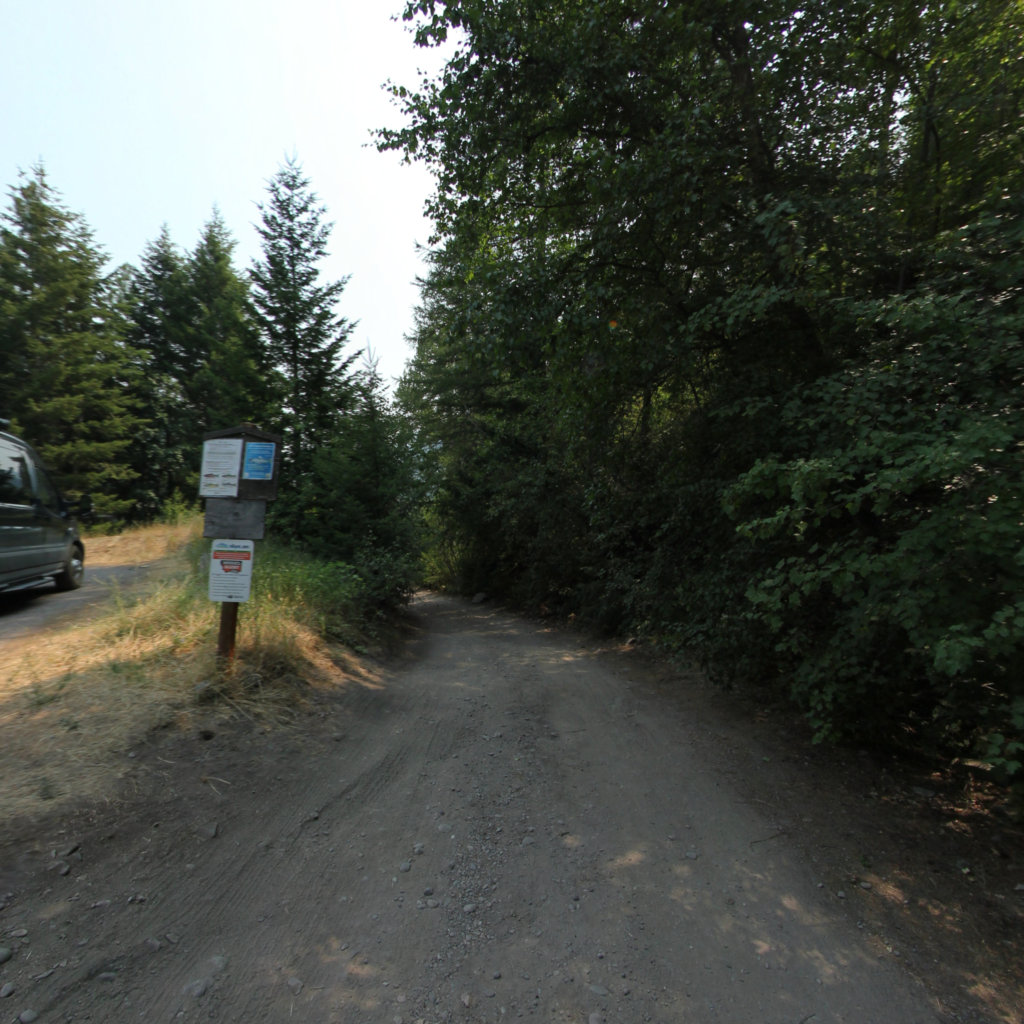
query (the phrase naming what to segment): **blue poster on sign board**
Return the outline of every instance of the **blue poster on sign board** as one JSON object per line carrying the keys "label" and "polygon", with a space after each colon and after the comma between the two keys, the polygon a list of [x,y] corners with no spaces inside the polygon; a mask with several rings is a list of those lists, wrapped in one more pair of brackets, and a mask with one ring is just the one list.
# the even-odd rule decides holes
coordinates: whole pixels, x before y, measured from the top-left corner
{"label": "blue poster on sign board", "polygon": [[273,472],[276,444],[268,442],[247,442],[245,448],[242,478],[248,480],[272,480]]}

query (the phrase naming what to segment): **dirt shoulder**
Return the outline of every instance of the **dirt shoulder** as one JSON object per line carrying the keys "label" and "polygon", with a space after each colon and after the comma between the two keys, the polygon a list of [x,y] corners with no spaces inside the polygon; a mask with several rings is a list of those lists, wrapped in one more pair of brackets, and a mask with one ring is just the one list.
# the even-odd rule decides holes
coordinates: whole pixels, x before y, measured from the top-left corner
{"label": "dirt shoulder", "polygon": [[605,649],[496,609],[430,596],[415,603],[415,631],[403,656],[362,666],[360,677],[295,709],[289,722],[272,726],[211,710],[183,732],[168,726],[119,753],[117,790],[59,815],[9,823],[0,840],[0,945],[12,954],[0,967],[0,1003],[11,1019],[119,1021],[160,1020],[399,1022],[491,1022],[531,1016],[547,1022],[945,1022],[1020,1022],[1024,1017],[1021,956],[1024,856],[1019,830],[947,780],[813,747],[786,717],[746,706],[635,650]]}

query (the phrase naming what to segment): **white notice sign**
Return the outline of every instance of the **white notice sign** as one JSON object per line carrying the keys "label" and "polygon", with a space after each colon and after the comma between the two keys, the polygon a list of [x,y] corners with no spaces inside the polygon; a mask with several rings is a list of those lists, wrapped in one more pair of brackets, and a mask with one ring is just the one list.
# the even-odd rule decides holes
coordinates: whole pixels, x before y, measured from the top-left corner
{"label": "white notice sign", "polygon": [[243,439],[214,439],[204,441],[200,483],[200,497],[237,497],[242,457]]}
{"label": "white notice sign", "polygon": [[250,596],[254,550],[254,542],[250,540],[219,539],[213,541],[210,567],[209,590],[209,599],[216,602],[241,603],[248,601]]}

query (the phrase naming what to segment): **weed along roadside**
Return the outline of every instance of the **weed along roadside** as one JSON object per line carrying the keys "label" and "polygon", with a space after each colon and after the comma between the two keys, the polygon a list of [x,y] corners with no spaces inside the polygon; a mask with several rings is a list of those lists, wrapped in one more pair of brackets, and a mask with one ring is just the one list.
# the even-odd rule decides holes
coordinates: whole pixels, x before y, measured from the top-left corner
{"label": "weed along roadside", "polygon": [[235,657],[239,604],[249,601],[255,557],[255,541],[264,539],[266,503],[276,498],[281,458],[282,437],[262,431],[250,423],[205,434],[200,475],[200,496],[205,499],[204,537],[213,538],[210,562],[209,599],[221,604],[217,649],[218,668],[222,673],[229,668]]}

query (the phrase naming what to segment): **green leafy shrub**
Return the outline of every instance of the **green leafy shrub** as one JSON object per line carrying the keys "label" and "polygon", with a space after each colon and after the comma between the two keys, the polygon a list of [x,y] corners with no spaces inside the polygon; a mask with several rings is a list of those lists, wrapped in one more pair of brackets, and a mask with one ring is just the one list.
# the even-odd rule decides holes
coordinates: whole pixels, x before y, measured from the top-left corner
{"label": "green leafy shrub", "polygon": [[895,740],[906,729],[933,744],[982,753],[1008,777],[1023,776],[1020,742],[1024,671],[1024,405],[1024,260],[1007,267],[1006,251],[1022,252],[1020,220],[993,217],[949,237],[936,254],[931,286],[904,297],[850,305],[857,327],[877,336],[868,358],[797,393],[781,413],[794,454],[763,458],[730,489],[725,501],[741,536],[756,545],[772,545],[782,556],[750,579],[747,617],[773,632],[778,666],[821,737],[849,735]]}

